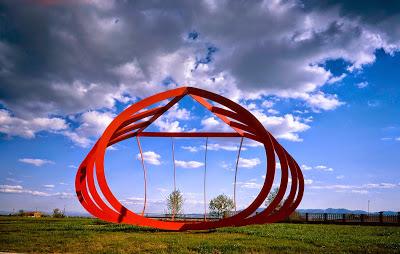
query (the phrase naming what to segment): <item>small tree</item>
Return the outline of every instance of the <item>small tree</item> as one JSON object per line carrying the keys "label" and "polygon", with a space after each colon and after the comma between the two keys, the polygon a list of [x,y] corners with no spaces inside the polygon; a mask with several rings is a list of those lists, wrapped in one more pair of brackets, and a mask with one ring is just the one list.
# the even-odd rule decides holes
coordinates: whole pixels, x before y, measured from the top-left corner
{"label": "small tree", "polygon": [[[273,201],[276,197],[279,191],[279,188],[276,188],[272,190],[267,197],[266,201],[265,202],[265,206],[267,206],[273,202]],[[277,205],[278,206],[274,209],[277,210],[283,205],[281,200],[281,202]]]}
{"label": "small tree", "polygon": [[55,208],[53,211],[53,215],[51,215],[55,218],[63,218],[64,216],[64,215],[59,208]]}
{"label": "small tree", "polygon": [[224,194],[222,194],[211,200],[209,204],[210,214],[218,216],[219,218],[226,217],[231,213],[234,208],[234,204],[233,200]]}
{"label": "small tree", "polygon": [[174,216],[178,214],[178,215],[183,213],[183,203],[184,201],[182,193],[181,194],[180,190],[175,190],[168,195],[167,200],[167,210],[169,214],[172,214],[173,219],[174,217]]}
{"label": "small tree", "polygon": [[23,209],[20,209],[17,214],[19,216],[24,216],[24,212],[25,213]]}

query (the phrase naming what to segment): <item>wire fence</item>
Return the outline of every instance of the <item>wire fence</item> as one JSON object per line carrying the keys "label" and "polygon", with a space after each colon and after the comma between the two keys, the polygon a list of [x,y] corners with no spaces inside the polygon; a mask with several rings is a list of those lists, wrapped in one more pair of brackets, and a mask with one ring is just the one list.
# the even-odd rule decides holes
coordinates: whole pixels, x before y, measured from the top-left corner
{"label": "wire fence", "polygon": [[295,212],[283,221],[288,222],[296,222],[325,223],[347,223],[370,224],[395,224],[400,225],[400,211],[396,214],[384,214],[383,212],[367,214],[351,214],[329,213],[303,213]]}
{"label": "wire fence", "polygon": [[192,221],[194,222],[207,220],[205,221],[213,221],[221,219],[221,218],[215,215],[209,214],[205,217],[204,214],[181,214],[173,216],[171,215],[173,214],[157,214],[159,215],[151,214],[145,214],[145,217],[164,221],[173,221],[177,222],[182,221],[188,222]]}
{"label": "wire fence", "polygon": [[[396,214],[385,214],[382,212],[378,213],[364,214],[351,214],[329,213],[307,213],[294,212],[290,216],[280,222],[299,223],[327,223],[338,224],[342,223],[354,224],[377,225],[381,224],[400,225],[400,211]],[[204,219],[204,215],[198,214],[188,214],[176,215],[173,219],[171,214],[145,214],[146,217],[155,219],[159,220],[168,221],[174,220],[175,221],[195,222],[207,220],[208,221],[213,221],[221,219],[214,215],[208,214]]]}

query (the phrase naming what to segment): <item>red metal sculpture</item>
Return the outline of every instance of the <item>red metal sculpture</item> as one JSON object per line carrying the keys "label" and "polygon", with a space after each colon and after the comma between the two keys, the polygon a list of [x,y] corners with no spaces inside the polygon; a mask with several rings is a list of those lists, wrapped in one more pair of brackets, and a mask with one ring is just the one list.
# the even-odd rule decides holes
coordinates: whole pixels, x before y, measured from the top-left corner
{"label": "red metal sculpture", "polygon": [[[304,189],[304,179],[299,166],[291,156],[250,112],[236,103],[222,96],[202,89],[190,87],[181,87],[151,96],[132,105],[125,110],[112,121],[79,167],[76,177],[75,184],[77,196],[83,207],[94,216],[106,221],[152,227],[160,229],[177,231],[190,230],[199,230],[230,226],[240,226],[254,224],[271,223],[285,218],[291,214],[299,204],[302,198]],[[215,221],[188,222],[176,221],[162,221],[144,217],[145,204],[141,215],[134,213],[121,204],[119,200],[115,197],[107,184],[104,172],[104,155],[107,147],[132,137],[136,137],[140,148],[139,137],[242,137],[240,147],[244,137],[260,142],[264,145],[267,161],[265,182],[258,195],[248,207],[236,213],[232,216]],[[190,96],[231,127],[236,132],[144,132],[146,128],[159,117],[185,96]],[[281,177],[279,189],[275,198],[265,209],[258,213],[254,213],[264,202],[270,191],[273,183],[276,167],[276,155],[279,160],[281,167]],[[284,201],[283,199],[288,187],[289,174],[292,180],[289,193]],[[170,100],[163,106],[156,106],[147,110],[150,106],[165,100]],[[142,160],[145,180],[146,182],[146,173],[143,161]],[[96,188],[94,173],[100,190]],[[105,198],[106,202],[100,197],[99,190]],[[236,165],[238,165],[240,153],[239,149]],[[210,102],[214,102],[222,106],[214,106]],[[236,190],[235,195],[235,205],[236,203]]]}

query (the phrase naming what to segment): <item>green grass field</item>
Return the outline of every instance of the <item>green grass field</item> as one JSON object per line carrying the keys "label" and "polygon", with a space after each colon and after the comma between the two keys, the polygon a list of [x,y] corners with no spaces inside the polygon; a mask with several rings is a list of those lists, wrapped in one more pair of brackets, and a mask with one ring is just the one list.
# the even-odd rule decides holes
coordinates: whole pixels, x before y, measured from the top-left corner
{"label": "green grass field", "polygon": [[400,253],[400,227],[380,226],[319,225],[311,224],[276,224],[251,226],[236,228],[226,228],[204,232],[164,232],[151,229],[125,225],[105,223],[96,219],[74,218],[55,219],[51,218],[32,218],[10,217],[0,216],[0,252],[45,253],[53,252],[84,253],[300,253]]}

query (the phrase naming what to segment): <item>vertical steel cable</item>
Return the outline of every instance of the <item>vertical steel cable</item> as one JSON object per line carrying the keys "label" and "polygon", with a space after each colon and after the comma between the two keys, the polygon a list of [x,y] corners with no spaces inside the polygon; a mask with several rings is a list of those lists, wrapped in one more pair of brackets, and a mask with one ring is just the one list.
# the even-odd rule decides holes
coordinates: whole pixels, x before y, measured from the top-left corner
{"label": "vertical steel cable", "polygon": [[142,165],[144,176],[144,204],[143,209],[141,214],[143,217],[145,212],[147,201],[147,177],[146,168],[145,166],[143,154],[140,142],[138,136],[136,136],[138,147],[140,152]]}
{"label": "vertical steel cable", "polygon": [[206,206],[207,208],[206,199],[206,182],[207,164],[207,159],[208,141],[208,137],[206,137],[205,153],[204,162],[204,177],[203,182],[204,186],[203,186],[204,204],[204,221],[206,221],[206,217],[207,211]]}
{"label": "vertical steel cable", "polygon": [[176,168],[175,163],[174,148],[174,140],[175,139],[171,138],[172,144],[172,153],[173,167],[173,171],[174,169],[173,174],[174,181],[173,184],[174,188],[173,188],[175,192],[176,190]]}
{"label": "vertical steel cable", "polygon": [[235,214],[237,209],[236,206],[236,189],[237,177],[238,167],[240,156],[242,146],[243,142],[243,137],[241,137],[241,139],[238,151],[237,157],[235,170],[234,185],[234,202]]}
{"label": "vertical steel cable", "polygon": [[175,157],[174,152],[175,154],[174,145],[174,141],[173,137],[171,137],[172,151],[173,169],[173,178],[174,191],[172,197],[173,198],[174,198],[172,206],[172,220],[174,220],[175,216],[175,204],[173,204],[177,201],[175,199],[176,197],[176,170],[175,161]]}

